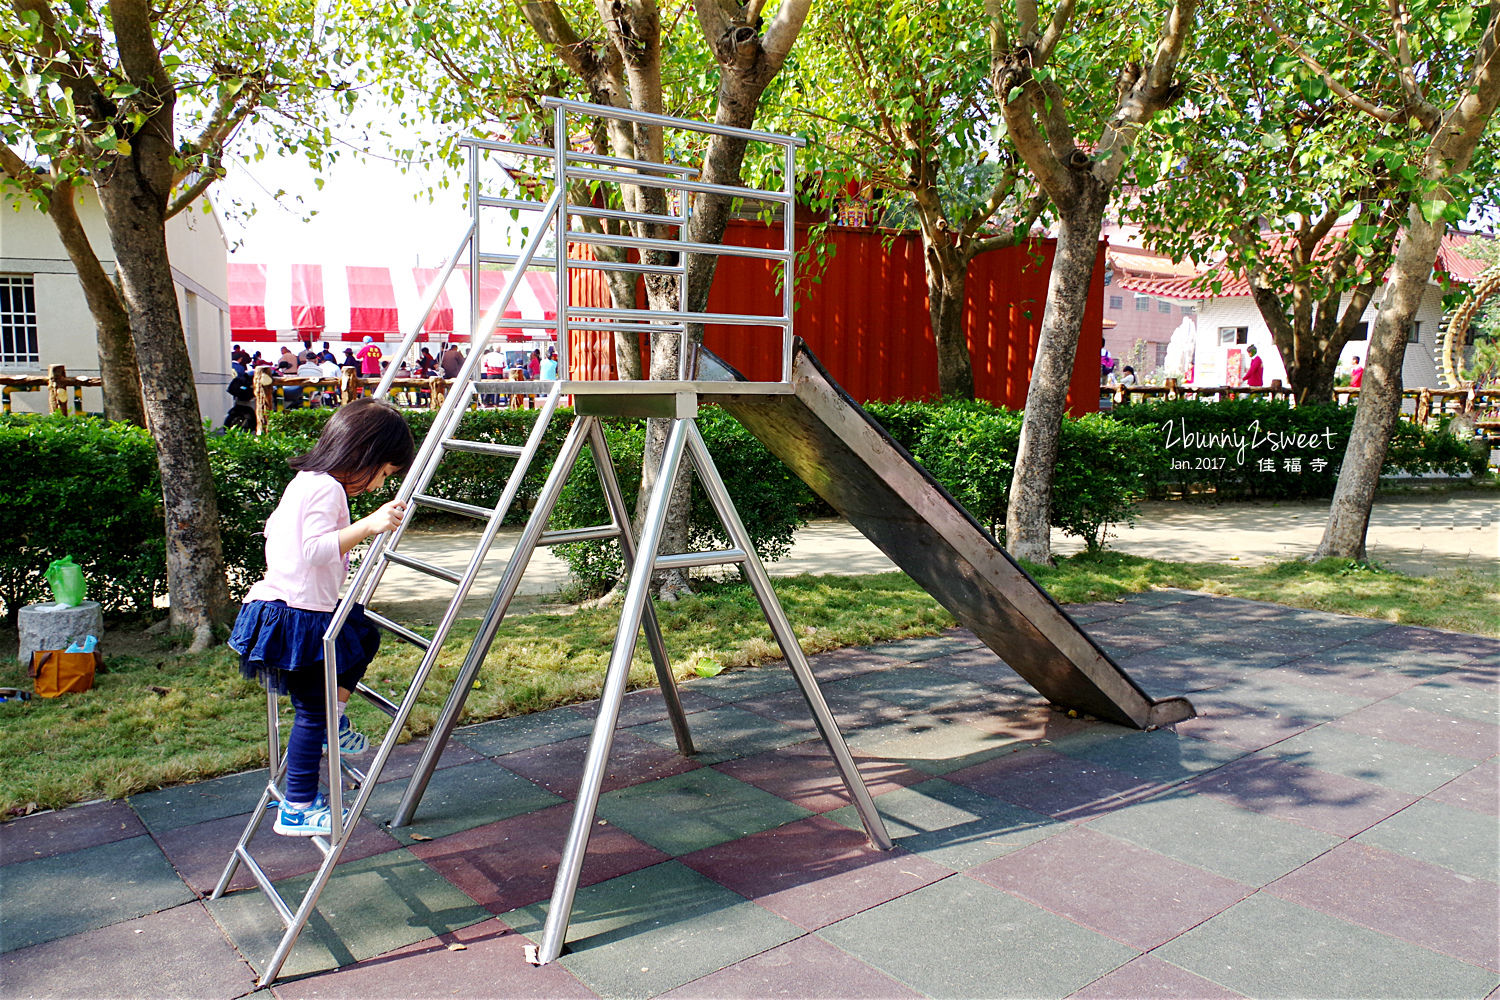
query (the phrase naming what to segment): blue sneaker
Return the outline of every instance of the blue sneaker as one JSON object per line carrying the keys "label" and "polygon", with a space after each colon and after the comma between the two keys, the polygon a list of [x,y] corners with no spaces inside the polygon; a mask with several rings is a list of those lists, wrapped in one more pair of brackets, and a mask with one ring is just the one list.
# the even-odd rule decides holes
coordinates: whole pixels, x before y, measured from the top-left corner
{"label": "blue sneaker", "polygon": [[[331,812],[326,795],[320,792],[311,804],[299,810],[284,803],[280,806],[273,828],[277,834],[295,837],[328,836],[332,833]],[[348,808],[343,810],[346,824],[348,817]]]}
{"label": "blue sneaker", "polygon": [[[365,752],[369,746],[369,740],[366,735],[354,730],[346,714],[340,717],[339,734],[339,750],[345,754],[359,754]],[[326,736],[323,744],[326,746]]]}

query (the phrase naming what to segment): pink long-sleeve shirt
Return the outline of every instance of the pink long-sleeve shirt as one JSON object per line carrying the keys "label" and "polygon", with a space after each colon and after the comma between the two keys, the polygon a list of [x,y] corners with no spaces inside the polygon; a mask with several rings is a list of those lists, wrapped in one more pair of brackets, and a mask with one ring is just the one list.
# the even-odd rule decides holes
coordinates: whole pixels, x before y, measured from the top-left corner
{"label": "pink long-sleeve shirt", "polygon": [[289,607],[314,611],[332,611],[337,603],[339,591],[347,573],[347,559],[339,550],[338,532],[350,524],[347,494],[342,484],[330,474],[299,471],[283,494],[282,500],[265,524],[267,569],[264,579],[251,587],[244,600],[284,601]]}

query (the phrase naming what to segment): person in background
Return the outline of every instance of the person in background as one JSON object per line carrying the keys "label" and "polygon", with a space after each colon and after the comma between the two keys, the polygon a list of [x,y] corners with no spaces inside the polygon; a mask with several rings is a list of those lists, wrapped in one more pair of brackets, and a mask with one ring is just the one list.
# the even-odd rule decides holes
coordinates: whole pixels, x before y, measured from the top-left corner
{"label": "person in background", "polygon": [[1137,379],[1135,371],[1133,367],[1128,365],[1123,368],[1122,373],[1118,380],[1118,384],[1122,386],[1133,386],[1137,384]]}
{"label": "person in background", "polygon": [[280,350],[280,356],[277,362],[278,368],[289,365],[294,370],[298,362],[297,357],[287,346],[283,345]]}
{"label": "person in background", "polygon": [[436,359],[428,348],[424,346],[421,350],[418,360],[418,367],[419,371],[423,376],[428,377],[435,373],[438,364]]}
{"label": "person in background", "polygon": [[1116,366],[1116,361],[1106,348],[1102,348],[1100,361],[1101,369],[1101,384],[1108,384]]}
{"label": "person in background", "polygon": [[451,380],[457,376],[465,360],[455,344],[447,344],[440,357],[440,365],[443,377]]}
{"label": "person in background", "polygon": [[1247,352],[1251,359],[1243,381],[1246,386],[1259,387],[1263,385],[1264,371],[1263,361],[1260,357],[1256,346],[1252,345],[1248,347]]}
{"label": "person in background", "polygon": [[[496,344],[492,342],[485,354],[481,357],[482,372],[484,380],[502,380],[506,378],[505,365],[505,358],[503,353]],[[486,393],[483,398],[484,404],[488,406],[498,406],[502,400],[502,395],[495,393]]]}
{"label": "person in background", "polygon": [[369,378],[378,378],[382,372],[382,361],[383,353],[379,345],[375,343],[372,336],[364,336],[361,348],[355,352],[355,357],[360,363],[360,369],[362,377]]}
{"label": "person in background", "polygon": [[529,380],[535,380],[539,377],[541,364],[541,355],[539,349],[534,349],[528,358],[526,364],[526,378]]}
{"label": "person in background", "polygon": [[546,358],[542,364],[539,378],[544,381],[552,381],[557,379],[559,374],[559,364],[555,348],[549,347]]}
{"label": "person in background", "polygon": [[323,342],[317,358],[319,362],[336,362],[336,358],[332,351],[328,342]]}
{"label": "person in background", "polygon": [[[300,377],[314,381],[318,381],[324,378],[323,370],[314,357],[318,352],[309,350],[305,355],[305,359],[297,369],[296,374]],[[305,391],[307,400],[316,406],[326,401],[323,392],[316,387],[307,387]]]}
{"label": "person in background", "polygon": [[343,360],[340,363],[341,367],[359,369],[360,365],[359,361],[355,358],[353,348],[345,348]]}
{"label": "person in background", "polygon": [[1353,367],[1351,373],[1350,386],[1354,388],[1359,388],[1362,384],[1362,377],[1364,373],[1364,368],[1359,357],[1355,356],[1353,359]]}
{"label": "person in background", "polygon": [[[284,410],[300,409],[304,401],[303,388],[299,385],[286,384],[281,386],[281,392]],[[283,347],[283,356],[275,368],[278,383],[288,377],[296,375],[297,367],[291,359],[291,353]]]}

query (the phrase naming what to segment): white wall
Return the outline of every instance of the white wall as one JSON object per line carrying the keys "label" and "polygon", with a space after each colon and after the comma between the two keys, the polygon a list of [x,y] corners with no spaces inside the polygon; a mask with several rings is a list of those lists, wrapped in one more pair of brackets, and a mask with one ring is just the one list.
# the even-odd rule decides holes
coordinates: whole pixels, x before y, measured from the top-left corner
{"label": "white wall", "polygon": [[[1265,385],[1278,379],[1287,384],[1285,366],[1275,346],[1266,323],[1249,296],[1209,298],[1199,305],[1195,343],[1194,384],[1215,386],[1226,384],[1225,371],[1226,359],[1233,346],[1243,352],[1247,346],[1254,345],[1263,360]],[[1407,344],[1403,370],[1403,383],[1406,388],[1436,387],[1440,385],[1434,360],[1438,327],[1442,314],[1441,293],[1435,284],[1429,286],[1417,314],[1419,343]],[[1345,345],[1340,356],[1339,372],[1347,375],[1354,357],[1368,358],[1368,340],[1355,340]],[[1223,345],[1218,342],[1221,327],[1248,327],[1248,345]],[[1379,303],[1378,295],[1366,310],[1361,320],[1373,326]]]}
{"label": "white wall", "polygon": [[[31,275],[35,289],[40,365],[33,370],[7,369],[8,374],[46,374],[47,366],[62,363],[72,375],[98,375],[97,334],[74,269],[50,219],[27,200],[0,194],[0,274]],[[229,409],[223,386],[228,382],[228,320],[226,246],[217,218],[194,207],[168,222],[167,239],[180,310],[192,309],[182,315],[198,389],[200,413],[218,422]],[[79,218],[107,273],[114,273],[114,254],[100,208],[92,191],[85,189],[79,203]],[[13,393],[12,406],[16,412],[46,412],[46,392]],[[96,413],[102,410],[102,393],[96,389],[84,390],[84,409]]]}

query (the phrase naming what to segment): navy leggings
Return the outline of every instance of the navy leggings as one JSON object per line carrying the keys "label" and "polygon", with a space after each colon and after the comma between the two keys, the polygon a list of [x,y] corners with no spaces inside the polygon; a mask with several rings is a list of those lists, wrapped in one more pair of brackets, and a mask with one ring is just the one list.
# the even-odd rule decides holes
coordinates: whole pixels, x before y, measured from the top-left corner
{"label": "navy leggings", "polygon": [[[284,673],[285,684],[294,712],[286,753],[286,771],[285,794],[287,802],[312,802],[318,791],[327,724],[324,671],[320,668],[289,671]],[[352,691],[365,672],[363,667],[338,676],[338,686]]]}

